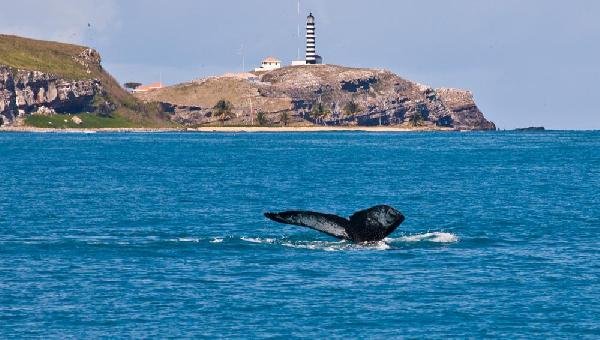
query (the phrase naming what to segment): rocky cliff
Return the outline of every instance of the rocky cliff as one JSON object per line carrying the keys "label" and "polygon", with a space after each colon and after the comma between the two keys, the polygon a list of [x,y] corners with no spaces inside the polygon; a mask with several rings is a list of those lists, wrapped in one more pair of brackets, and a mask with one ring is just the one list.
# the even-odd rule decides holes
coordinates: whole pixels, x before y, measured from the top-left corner
{"label": "rocky cliff", "polygon": [[[365,126],[386,125],[436,129],[495,130],[495,125],[486,119],[475,103],[472,94],[468,91],[453,89],[436,89],[404,79],[387,70],[360,69],[329,65],[287,67],[261,74],[243,74],[209,78],[141,94],[140,98],[147,101],[157,101],[170,104],[173,109],[172,120],[184,125],[228,124],[233,125],[296,125]],[[228,107],[214,107],[220,99],[228,103]]]}
{"label": "rocky cliff", "polygon": [[[102,98],[105,93],[99,79],[75,80],[69,80],[61,78],[55,75],[43,73],[38,71],[16,70],[0,65],[0,124],[11,124],[29,114],[39,114],[50,115],[56,113],[71,113],[94,112],[99,109],[98,98]],[[110,102],[104,101],[108,107]]]}
{"label": "rocky cliff", "polygon": [[94,50],[86,47],[5,35],[0,35],[0,125],[21,125],[29,115],[45,115],[90,113],[109,118],[119,115],[120,121],[141,126],[150,121],[152,126],[167,124],[153,111],[130,95],[102,68],[100,55]]}

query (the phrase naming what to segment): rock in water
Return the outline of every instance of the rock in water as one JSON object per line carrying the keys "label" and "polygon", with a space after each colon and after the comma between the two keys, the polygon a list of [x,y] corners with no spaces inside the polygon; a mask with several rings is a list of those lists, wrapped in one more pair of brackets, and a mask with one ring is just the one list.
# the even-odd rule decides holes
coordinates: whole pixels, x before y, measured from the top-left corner
{"label": "rock in water", "polygon": [[516,128],[515,131],[525,132],[538,131],[545,131],[545,128],[543,127],[528,127],[524,128]]}

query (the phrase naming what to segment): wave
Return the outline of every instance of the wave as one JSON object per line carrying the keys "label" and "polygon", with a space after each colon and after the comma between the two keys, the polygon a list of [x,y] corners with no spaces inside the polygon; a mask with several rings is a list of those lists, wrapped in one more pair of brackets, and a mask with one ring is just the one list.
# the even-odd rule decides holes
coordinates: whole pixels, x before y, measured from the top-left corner
{"label": "wave", "polygon": [[196,243],[200,242],[200,238],[190,237],[181,237],[183,238],[172,239],[169,241],[176,242],[191,242]]}
{"label": "wave", "polygon": [[399,249],[408,244],[430,243],[443,244],[455,243],[459,241],[458,236],[452,233],[442,232],[428,232],[419,234],[401,236],[394,238],[387,238],[378,242],[370,242],[357,244],[341,240],[300,240],[296,238],[280,237],[255,237],[245,236],[241,237],[231,236],[222,236],[202,237],[190,236],[170,238],[164,238],[157,236],[149,236],[141,238],[128,238],[108,236],[101,236],[85,237],[81,239],[72,238],[47,240],[43,239],[35,239],[0,241],[0,244],[48,244],[65,245],[81,243],[97,246],[152,246],[166,243],[193,244],[210,244],[214,246],[230,246],[243,243],[271,245],[289,248],[324,251],[357,251],[364,250],[377,251],[395,249]]}
{"label": "wave", "polygon": [[252,243],[261,243],[272,244],[276,242],[276,239],[272,238],[261,238],[245,237],[241,237],[241,240],[244,241]]}
{"label": "wave", "polygon": [[452,233],[442,232],[429,232],[420,234],[402,236],[398,238],[387,238],[378,242],[369,242],[357,244],[346,241],[294,241],[284,238],[280,239],[272,238],[242,237],[240,239],[246,242],[260,244],[274,244],[286,247],[300,249],[328,251],[368,250],[387,250],[397,248],[404,243],[415,243],[419,242],[426,243],[442,243],[444,244],[455,243],[459,241],[458,236]]}
{"label": "wave", "polygon": [[295,242],[282,242],[281,245],[287,247],[299,249],[315,250],[330,251],[338,251],[361,250],[386,250],[391,249],[391,246],[384,241],[367,243],[357,244],[352,243],[345,241],[334,242],[320,241],[297,241]]}
{"label": "wave", "polygon": [[390,242],[421,242],[444,243],[455,243],[459,241],[459,237],[452,233],[442,232],[427,232],[427,233],[404,236],[397,238],[386,238],[385,241]]}

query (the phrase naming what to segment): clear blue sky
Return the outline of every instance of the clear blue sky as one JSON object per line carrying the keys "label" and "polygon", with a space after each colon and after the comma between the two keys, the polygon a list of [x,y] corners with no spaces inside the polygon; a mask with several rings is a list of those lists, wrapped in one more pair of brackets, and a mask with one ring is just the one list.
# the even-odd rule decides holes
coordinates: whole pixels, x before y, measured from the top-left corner
{"label": "clear blue sky", "polygon": [[[483,112],[501,128],[541,125],[551,128],[600,129],[600,106],[596,101],[600,78],[600,1],[590,0],[555,1],[551,0],[432,0],[426,1],[372,0],[301,0],[302,22],[309,10],[315,14],[317,22],[317,49],[327,63],[389,69],[408,79],[438,87],[470,88]],[[5,0],[0,13],[0,32],[91,45],[102,53],[104,66],[120,81],[156,82],[162,75],[163,81],[170,84],[229,71],[239,71],[243,65],[239,49],[243,44],[247,68],[255,67],[264,56],[274,55],[288,62],[296,57],[299,42],[297,38],[297,0],[149,0],[84,0]]]}

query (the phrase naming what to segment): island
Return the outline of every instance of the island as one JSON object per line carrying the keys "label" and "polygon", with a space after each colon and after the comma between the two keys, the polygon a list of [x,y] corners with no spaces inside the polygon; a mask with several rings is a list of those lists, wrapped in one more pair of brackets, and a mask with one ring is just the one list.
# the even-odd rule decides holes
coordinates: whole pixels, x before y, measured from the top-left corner
{"label": "island", "polygon": [[537,127],[530,127],[520,128],[516,128],[515,131],[524,132],[541,132],[545,131],[545,127],[539,126],[540,127],[535,126]]}
{"label": "island", "polygon": [[124,88],[102,67],[99,52],[87,47],[0,34],[0,129],[136,129],[195,130],[278,129],[286,131],[318,129],[348,129],[371,128],[375,130],[496,130],[495,124],[486,119],[475,103],[471,92],[452,88],[434,88],[405,79],[387,70],[359,68],[334,65],[297,65],[278,68],[210,77],[144,92],[132,93]]}

